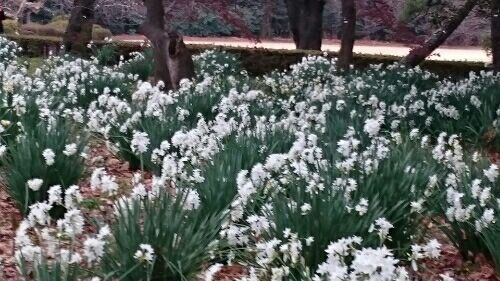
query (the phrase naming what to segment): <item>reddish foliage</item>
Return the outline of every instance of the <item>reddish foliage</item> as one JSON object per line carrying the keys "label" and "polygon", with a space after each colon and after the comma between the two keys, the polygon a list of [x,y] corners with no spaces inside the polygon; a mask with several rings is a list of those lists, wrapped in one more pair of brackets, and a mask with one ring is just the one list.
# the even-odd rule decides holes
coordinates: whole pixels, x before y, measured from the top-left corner
{"label": "reddish foliage", "polygon": [[166,12],[168,17],[179,19],[192,19],[198,16],[201,12],[208,11],[215,12],[224,22],[233,27],[244,37],[256,39],[255,35],[250,30],[243,20],[241,15],[239,15],[234,6],[234,1],[230,0],[174,0],[167,4],[166,5]]}
{"label": "reddish foliage", "polygon": [[358,18],[362,18],[370,21],[386,28],[393,31],[393,36],[392,40],[399,42],[408,43],[421,43],[422,40],[417,37],[406,25],[397,19],[395,11],[393,6],[387,3],[386,0],[371,0],[367,1],[357,1],[358,9]]}

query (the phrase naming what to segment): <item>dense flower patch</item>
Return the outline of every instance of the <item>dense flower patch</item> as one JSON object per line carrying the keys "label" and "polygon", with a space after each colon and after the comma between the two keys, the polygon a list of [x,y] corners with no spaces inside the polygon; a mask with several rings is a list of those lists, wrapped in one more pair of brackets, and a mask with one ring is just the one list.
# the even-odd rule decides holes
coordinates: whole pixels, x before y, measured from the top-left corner
{"label": "dense flower patch", "polygon": [[[337,69],[335,61],[322,57],[308,57],[285,72],[274,72],[262,77],[250,77],[231,55],[210,51],[196,56],[197,78],[182,81],[179,91],[164,91],[161,83],[155,85],[143,80],[148,74],[148,53],[112,66],[102,66],[97,59],[90,61],[68,57],[51,57],[33,75],[16,62],[16,45],[7,41],[0,41],[2,47],[0,83],[2,125],[0,146],[9,193],[25,216],[17,231],[15,245],[19,270],[23,276],[43,280],[214,280],[225,267],[239,265],[242,269],[237,280],[410,280],[425,268],[425,261],[440,259],[442,239],[433,234],[440,232],[468,259],[484,256],[500,270],[500,190],[497,165],[489,160],[489,152],[499,150],[500,76],[484,72],[459,81],[445,80],[419,69],[377,65],[345,73]],[[136,171],[130,183],[121,183],[105,166],[85,171],[84,162],[93,139],[101,139]],[[84,198],[80,185],[87,178],[95,196]],[[439,279],[448,280],[453,277],[443,274]],[[429,221],[436,227],[428,232]]]}

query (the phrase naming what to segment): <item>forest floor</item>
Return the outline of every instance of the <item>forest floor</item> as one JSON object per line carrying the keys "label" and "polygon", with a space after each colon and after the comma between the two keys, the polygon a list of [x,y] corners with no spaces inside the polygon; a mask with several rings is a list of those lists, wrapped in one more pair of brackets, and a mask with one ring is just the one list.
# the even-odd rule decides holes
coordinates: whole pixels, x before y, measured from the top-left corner
{"label": "forest floor", "polygon": [[[184,40],[187,44],[198,44],[220,46],[273,49],[284,49],[291,50],[295,49],[295,45],[291,39],[278,38],[270,40],[260,40],[259,42],[249,39],[233,37],[185,37]],[[452,46],[443,46],[435,51],[429,58],[430,60],[447,61],[466,61],[487,63],[491,62],[491,58],[484,49],[480,47]],[[357,40],[353,52],[363,54],[394,56],[403,57],[409,53],[411,46],[399,43],[365,40]],[[336,39],[324,39],[322,51],[338,51],[340,48],[340,41]],[[133,42],[141,42],[145,40],[145,37],[138,35],[119,35],[112,38],[116,41]]]}

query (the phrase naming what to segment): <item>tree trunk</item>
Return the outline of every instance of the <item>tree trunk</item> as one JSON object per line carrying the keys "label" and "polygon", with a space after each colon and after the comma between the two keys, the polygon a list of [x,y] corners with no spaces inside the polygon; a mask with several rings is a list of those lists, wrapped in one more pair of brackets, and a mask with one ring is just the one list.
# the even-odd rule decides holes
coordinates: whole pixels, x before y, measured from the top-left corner
{"label": "tree trunk", "polygon": [[493,61],[493,68],[495,72],[500,72],[500,0],[492,0],[492,6],[491,29],[491,42]]}
{"label": "tree trunk", "polygon": [[297,49],[317,50],[321,50],[322,38],[323,10],[324,11],[325,0],[286,0],[286,4],[291,32]]}
{"label": "tree trunk", "polygon": [[168,40],[165,27],[165,12],[163,2],[162,0],[145,0],[144,3],[146,7],[146,18],[143,24],[139,28],[139,32],[147,37],[151,43],[153,49],[154,63],[154,78],[155,82],[164,81],[166,89],[171,89],[172,85],[169,71],[167,63],[168,56],[167,52]]}
{"label": "tree trunk", "polygon": [[94,9],[96,0],[74,0],[74,5],[72,9],[71,14],[66,31],[63,38],[65,49],[68,52],[83,54],[87,52],[88,50],[87,46],[92,39],[92,32],[94,21]]}
{"label": "tree trunk", "polygon": [[341,68],[348,69],[352,63],[353,59],[353,49],[355,40],[356,18],[356,8],[354,0],[342,0],[341,4],[342,6],[342,15],[343,19],[342,28],[342,32],[341,47],[339,52],[339,56],[338,63]]}
{"label": "tree trunk", "polygon": [[272,22],[274,6],[274,0],[264,0],[263,15],[261,25],[260,36],[263,38],[271,38],[273,34],[272,26]]}
{"label": "tree trunk", "polygon": [[170,32],[168,35],[168,57],[167,62],[168,68],[170,75],[171,84],[173,89],[177,90],[179,86],[181,80],[186,79],[190,79],[195,76],[195,72],[194,65],[191,53],[184,43],[182,36],[181,36],[175,32]]}
{"label": "tree trunk", "polygon": [[423,61],[436,49],[445,42],[448,38],[460,25],[469,14],[474,7],[478,4],[479,0],[466,0],[462,7],[459,8],[454,15],[443,23],[443,26],[428,39],[424,43],[424,44],[413,49],[410,52],[406,57],[401,60],[401,63],[411,67],[414,67],[418,65]]}

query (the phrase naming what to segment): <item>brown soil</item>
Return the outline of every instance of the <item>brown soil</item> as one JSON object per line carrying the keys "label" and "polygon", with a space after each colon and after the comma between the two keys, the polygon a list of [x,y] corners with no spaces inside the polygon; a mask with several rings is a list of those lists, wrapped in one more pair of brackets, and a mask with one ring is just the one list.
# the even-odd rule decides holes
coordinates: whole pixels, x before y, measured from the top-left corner
{"label": "brown soil", "polygon": [[16,229],[22,217],[14,203],[8,195],[3,184],[0,187],[0,280],[13,281],[17,281],[18,279],[14,256],[14,238]]}

